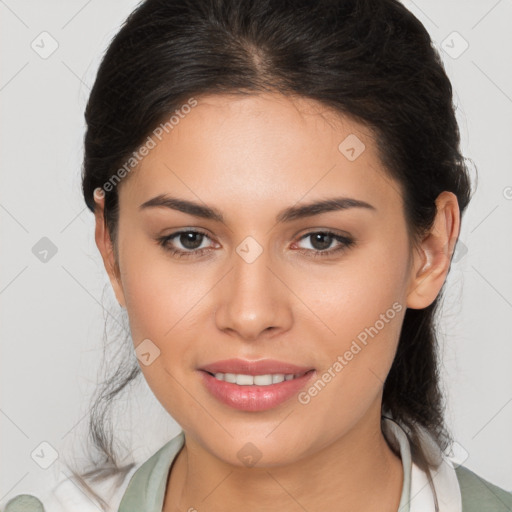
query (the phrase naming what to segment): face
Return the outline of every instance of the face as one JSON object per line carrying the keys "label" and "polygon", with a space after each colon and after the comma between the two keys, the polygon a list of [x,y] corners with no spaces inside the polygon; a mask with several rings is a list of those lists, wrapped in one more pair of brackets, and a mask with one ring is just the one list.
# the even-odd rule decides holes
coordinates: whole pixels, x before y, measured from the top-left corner
{"label": "face", "polygon": [[[190,438],[223,462],[242,466],[244,450],[269,466],[291,463],[318,451],[355,431],[371,414],[380,416],[383,384],[393,360],[406,307],[426,307],[434,298],[444,279],[443,274],[417,299],[417,272],[424,262],[410,248],[399,184],[385,174],[370,130],[348,118],[338,116],[313,101],[268,94],[248,97],[206,96],[164,136],[119,187],[118,279],[110,275],[119,302],[126,307],[141,369],[155,396]],[[233,358],[249,361],[274,360],[299,367],[304,376],[264,386],[264,377],[253,386],[219,381],[202,370],[210,364]],[[140,206],[161,194],[213,209],[219,216],[199,216],[199,208],[187,212],[164,206]],[[258,374],[291,374],[293,369],[282,367],[230,367],[222,365],[211,373]],[[282,212],[329,199],[354,199],[343,208],[310,209],[301,215]]]}

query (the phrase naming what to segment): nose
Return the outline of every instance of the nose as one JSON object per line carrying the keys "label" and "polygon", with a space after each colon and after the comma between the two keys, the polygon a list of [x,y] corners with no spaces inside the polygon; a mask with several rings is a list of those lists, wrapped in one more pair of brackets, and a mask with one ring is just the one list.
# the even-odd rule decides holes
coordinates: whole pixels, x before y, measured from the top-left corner
{"label": "nose", "polygon": [[279,333],[290,329],[293,319],[290,302],[290,298],[292,294],[283,282],[283,277],[271,262],[267,252],[263,251],[254,261],[246,260],[237,253],[233,255],[233,268],[221,283],[218,304],[215,313],[215,322],[219,329],[246,341],[254,341],[268,335],[273,337]]}

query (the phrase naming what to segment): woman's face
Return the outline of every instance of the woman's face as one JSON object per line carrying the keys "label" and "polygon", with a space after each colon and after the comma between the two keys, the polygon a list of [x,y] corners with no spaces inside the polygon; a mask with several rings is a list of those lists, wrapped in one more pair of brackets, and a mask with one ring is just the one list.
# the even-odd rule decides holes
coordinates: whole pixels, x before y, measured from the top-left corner
{"label": "woman's face", "polygon": [[[120,281],[112,280],[118,300],[127,308],[132,336],[143,374],[156,397],[191,439],[222,461],[241,466],[251,460],[269,466],[286,464],[315,453],[344,436],[352,435],[380,416],[383,385],[393,360],[405,311],[411,300],[419,264],[409,245],[400,186],[384,173],[371,133],[362,124],[336,116],[310,100],[266,94],[255,97],[205,96],[169,130],[119,187],[120,209],[118,239]],[[267,387],[267,376],[250,386],[246,377],[227,376],[241,383],[220,382],[201,369],[216,362],[235,358],[247,361],[275,360],[311,371],[299,379],[277,381],[294,369],[276,367],[245,368],[220,364],[216,373],[241,374],[274,374],[275,383]],[[187,213],[174,207],[142,205],[161,195],[198,205]],[[362,205],[302,210],[305,206],[330,199],[340,205],[340,199],[360,201]],[[201,214],[212,208],[222,220]],[[437,293],[432,293],[423,304],[427,306]]]}

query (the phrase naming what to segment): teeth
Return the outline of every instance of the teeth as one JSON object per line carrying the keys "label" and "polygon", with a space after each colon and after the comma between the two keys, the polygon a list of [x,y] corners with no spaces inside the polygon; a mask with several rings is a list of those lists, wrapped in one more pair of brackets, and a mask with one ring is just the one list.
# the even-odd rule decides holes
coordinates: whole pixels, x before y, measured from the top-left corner
{"label": "teeth", "polygon": [[236,377],[236,384],[241,385],[250,385],[254,384],[254,377],[250,375],[237,374]]}
{"label": "teeth", "polygon": [[223,373],[215,373],[214,375],[216,379],[239,385],[260,385],[264,386],[291,380],[302,375],[304,374],[277,374],[255,375],[257,376],[243,374]]}

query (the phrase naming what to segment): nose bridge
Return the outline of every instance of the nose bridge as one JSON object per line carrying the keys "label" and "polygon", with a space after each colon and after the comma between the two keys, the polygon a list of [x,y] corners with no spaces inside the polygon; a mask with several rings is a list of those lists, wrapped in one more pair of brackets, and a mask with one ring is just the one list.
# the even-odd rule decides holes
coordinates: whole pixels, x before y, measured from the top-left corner
{"label": "nose bridge", "polygon": [[233,255],[233,266],[234,264],[232,283],[235,293],[240,294],[245,298],[253,293],[260,293],[265,290],[268,291],[271,286],[269,282],[273,276],[269,269],[271,257],[268,250],[264,250],[262,246],[253,239],[242,242],[236,249],[236,254]]}
{"label": "nose bridge", "polygon": [[232,258],[233,268],[229,278],[225,281],[219,304],[216,311],[216,322],[219,329],[236,331],[241,337],[249,339],[257,338],[261,332],[271,327],[276,328],[284,328],[290,320],[290,313],[285,302],[285,296],[282,289],[283,285],[270,268],[272,265],[270,253],[252,237],[247,237],[237,246]]}

